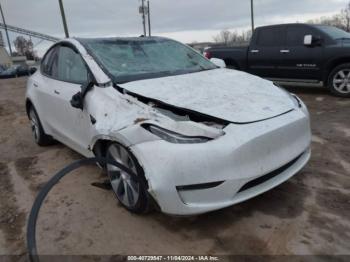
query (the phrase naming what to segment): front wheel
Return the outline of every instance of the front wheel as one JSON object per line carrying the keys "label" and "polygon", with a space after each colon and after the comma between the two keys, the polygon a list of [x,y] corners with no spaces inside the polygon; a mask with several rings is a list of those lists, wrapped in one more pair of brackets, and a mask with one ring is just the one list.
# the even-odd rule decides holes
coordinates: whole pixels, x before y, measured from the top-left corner
{"label": "front wheel", "polygon": [[348,64],[343,64],[335,68],[331,73],[329,77],[328,83],[328,87],[333,94],[340,97],[344,97],[349,98],[350,96],[350,63],[346,63]]}
{"label": "front wheel", "polygon": [[142,169],[135,158],[130,151],[121,145],[117,143],[112,143],[107,150],[107,158],[123,165],[134,172],[137,177],[133,176],[113,165],[107,163],[107,173],[110,180],[111,185],[116,197],[121,204],[127,209],[132,212],[137,213],[147,213],[150,209],[151,203],[151,199],[147,190],[147,182],[144,177]]}

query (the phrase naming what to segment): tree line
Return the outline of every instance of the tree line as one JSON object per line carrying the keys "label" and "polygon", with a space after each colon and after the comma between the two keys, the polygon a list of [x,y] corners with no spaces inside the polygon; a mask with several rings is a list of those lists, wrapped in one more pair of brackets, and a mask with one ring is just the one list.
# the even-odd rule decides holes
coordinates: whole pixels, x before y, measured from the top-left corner
{"label": "tree line", "polygon": [[[308,20],[306,23],[313,24],[320,24],[338,27],[339,28],[348,32],[350,32],[350,2],[339,13],[329,17],[324,16],[317,19]],[[223,30],[212,38],[216,44],[221,44],[227,46],[233,46],[248,44],[252,35],[252,31],[248,30],[240,32],[227,30]]]}

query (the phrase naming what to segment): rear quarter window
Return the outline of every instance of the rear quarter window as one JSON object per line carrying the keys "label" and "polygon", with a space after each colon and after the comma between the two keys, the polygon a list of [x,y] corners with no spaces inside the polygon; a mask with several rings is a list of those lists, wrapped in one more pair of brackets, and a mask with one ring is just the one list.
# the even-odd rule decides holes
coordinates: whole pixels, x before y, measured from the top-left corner
{"label": "rear quarter window", "polygon": [[271,27],[269,28],[263,28],[259,30],[257,40],[257,45],[260,46],[271,47],[284,45],[285,41],[285,29],[282,27]]}
{"label": "rear quarter window", "polygon": [[58,47],[54,47],[45,55],[44,59],[41,64],[41,70],[44,75],[52,77],[57,77],[57,66],[58,60],[57,55]]}

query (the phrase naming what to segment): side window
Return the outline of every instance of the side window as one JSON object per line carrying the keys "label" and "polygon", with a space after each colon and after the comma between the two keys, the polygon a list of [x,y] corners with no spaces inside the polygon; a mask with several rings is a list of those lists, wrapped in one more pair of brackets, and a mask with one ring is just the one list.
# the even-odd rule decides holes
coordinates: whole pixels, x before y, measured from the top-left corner
{"label": "side window", "polygon": [[58,79],[64,81],[79,84],[85,84],[88,80],[88,71],[83,61],[82,57],[71,48],[62,45],[59,49],[58,70]]}
{"label": "side window", "polygon": [[304,44],[304,36],[307,35],[315,35],[315,33],[313,29],[305,26],[289,26],[287,30],[286,45],[289,46],[303,46]]}
{"label": "side window", "polygon": [[285,30],[281,27],[272,27],[268,28],[264,28],[260,30],[258,35],[257,44],[259,46],[271,47],[275,46],[279,46],[284,45],[285,36],[284,32]]}
{"label": "side window", "polygon": [[58,51],[58,47],[54,47],[46,54],[44,60],[42,61],[41,68],[43,74],[48,76],[51,77],[57,77],[57,69],[58,59],[57,55]]}

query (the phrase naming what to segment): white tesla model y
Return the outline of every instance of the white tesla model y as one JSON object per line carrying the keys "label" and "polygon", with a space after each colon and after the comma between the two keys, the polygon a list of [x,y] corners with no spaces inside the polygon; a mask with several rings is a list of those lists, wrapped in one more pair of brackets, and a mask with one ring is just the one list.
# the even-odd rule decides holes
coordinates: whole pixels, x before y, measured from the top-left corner
{"label": "white tesla model y", "polygon": [[53,138],[85,156],[108,156],[130,168],[138,175],[137,179],[111,165],[105,166],[115,195],[124,207],[133,212],[141,213],[149,210],[155,204],[162,212],[177,215],[192,215],[220,209],[249,199],[275,187],[296,174],[307,162],[310,156],[310,129],[308,112],[303,102],[297,97],[276,86],[271,82],[243,72],[226,69],[222,60],[208,60],[189,47],[170,39],[155,37],[86,39],[68,39],[60,41],[51,47],[43,58],[40,70],[28,79],[26,98],[26,107],[36,142],[40,145],[48,145]]}

